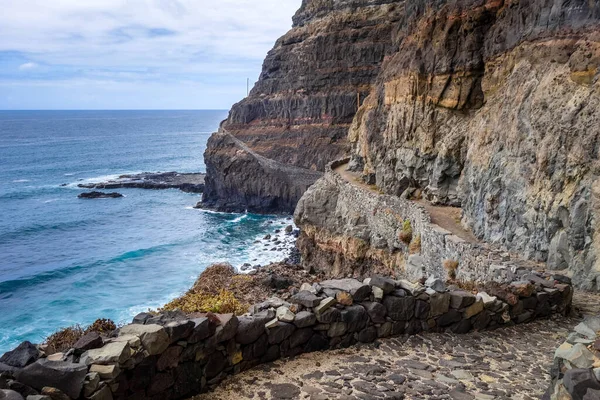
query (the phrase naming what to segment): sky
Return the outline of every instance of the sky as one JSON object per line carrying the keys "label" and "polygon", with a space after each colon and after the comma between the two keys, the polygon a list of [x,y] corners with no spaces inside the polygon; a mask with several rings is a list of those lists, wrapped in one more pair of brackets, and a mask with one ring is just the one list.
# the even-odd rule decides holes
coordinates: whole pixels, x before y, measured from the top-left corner
{"label": "sky", "polygon": [[3,0],[0,15],[0,109],[227,109],[246,95],[246,78],[252,83],[258,79],[263,59],[278,38],[291,28],[291,18],[300,5],[300,0],[27,0]]}

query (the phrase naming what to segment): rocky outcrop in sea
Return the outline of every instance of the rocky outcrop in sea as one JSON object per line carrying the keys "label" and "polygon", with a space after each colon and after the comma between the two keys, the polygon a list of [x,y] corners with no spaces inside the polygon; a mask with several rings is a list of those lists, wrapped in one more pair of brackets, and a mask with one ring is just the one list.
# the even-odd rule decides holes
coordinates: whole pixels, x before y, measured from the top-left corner
{"label": "rocky outcrop in sea", "polygon": [[194,193],[202,193],[204,189],[205,174],[199,173],[160,172],[154,173],[146,172],[138,174],[128,174],[122,175],[115,179],[103,182],[79,184],[77,186],[81,188],[92,189],[108,189],[127,188],[150,189],[160,190],[163,189],[178,189],[185,192]]}

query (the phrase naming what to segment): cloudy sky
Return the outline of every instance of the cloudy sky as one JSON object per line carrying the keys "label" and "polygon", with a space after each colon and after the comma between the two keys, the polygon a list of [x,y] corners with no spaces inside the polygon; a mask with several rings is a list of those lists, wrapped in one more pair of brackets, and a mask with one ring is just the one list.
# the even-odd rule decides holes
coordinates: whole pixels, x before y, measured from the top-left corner
{"label": "cloudy sky", "polygon": [[253,82],[258,78],[263,58],[278,37],[290,29],[292,16],[302,0],[15,0],[3,0],[0,15],[0,109],[225,109],[246,95],[246,77]]}

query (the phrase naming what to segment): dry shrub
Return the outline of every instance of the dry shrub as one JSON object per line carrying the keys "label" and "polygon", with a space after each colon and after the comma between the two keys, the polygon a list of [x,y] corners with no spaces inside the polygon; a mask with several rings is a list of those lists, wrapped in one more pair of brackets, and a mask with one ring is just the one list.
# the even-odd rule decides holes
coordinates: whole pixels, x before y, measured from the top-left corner
{"label": "dry shrub", "polygon": [[47,347],[46,354],[49,355],[60,352],[64,352],[73,347],[73,346],[84,334],[84,329],[78,325],[73,326],[69,327],[59,330],[48,337],[44,342]]}
{"label": "dry shrub", "polygon": [[455,280],[457,275],[457,270],[459,265],[458,261],[454,260],[447,259],[443,261],[443,266],[447,273],[450,280]]}
{"label": "dry shrub", "polygon": [[86,334],[92,332],[107,335],[117,328],[114,322],[108,319],[99,319],[86,328],[82,328],[80,325],[76,325],[61,329],[51,335],[45,339],[44,343],[47,347],[46,354],[49,355],[60,352],[64,352],[72,348],[79,339]]}
{"label": "dry shrub", "polygon": [[215,295],[204,293],[188,293],[170,302],[163,307],[160,311],[166,311],[179,310],[188,313],[199,312],[228,313],[232,313],[238,315],[245,313],[248,309],[249,305],[240,302],[231,291],[222,289]]}
{"label": "dry shrub", "polygon": [[233,313],[237,315],[241,315],[247,311],[249,305],[239,299],[239,293],[243,293],[249,291],[255,285],[254,280],[251,276],[237,274],[234,268],[229,264],[214,264],[207,268],[199,277],[192,288],[182,296],[173,300],[160,309],[159,311],[166,311],[179,310],[186,313],[201,312],[226,313]]}
{"label": "dry shrub", "polygon": [[413,238],[413,232],[411,224],[409,220],[405,220],[403,223],[403,227],[402,230],[399,235],[399,239],[403,242],[408,245],[410,244]]}
{"label": "dry shrub", "polygon": [[417,254],[421,252],[421,234],[417,234],[410,243],[409,248],[409,254]]}
{"label": "dry shrub", "polygon": [[468,292],[477,292],[478,290],[478,285],[476,282],[472,281],[457,281],[453,282],[455,284],[460,288]]}
{"label": "dry shrub", "polygon": [[91,325],[85,329],[84,334],[90,333],[91,332],[95,332],[101,334],[109,334],[117,328],[116,324],[110,319],[98,319]]}

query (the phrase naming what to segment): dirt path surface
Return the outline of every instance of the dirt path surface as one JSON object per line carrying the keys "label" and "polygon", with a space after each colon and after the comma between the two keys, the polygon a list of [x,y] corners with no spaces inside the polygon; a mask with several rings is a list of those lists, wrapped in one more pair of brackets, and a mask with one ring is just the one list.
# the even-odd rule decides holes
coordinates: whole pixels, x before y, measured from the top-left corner
{"label": "dirt path surface", "polygon": [[554,350],[578,321],[562,319],[541,321],[488,332],[461,335],[447,334],[426,334],[382,340],[378,343],[352,347],[347,349],[307,354],[292,359],[266,364],[227,379],[213,392],[198,396],[193,400],[282,399],[344,399],[348,400],[363,399],[516,399],[528,400],[539,399],[549,384],[549,371]]}
{"label": "dirt path surface", "polygon": [[[456,207],[435,206],[424,200],[416,202],[421,205],[427,210],[431,217],[431,222],[461,238],[462,239],[471,243],[480,243],[478,239],[474,236],[472,232],[464,228],[460,223],[461,215],[461,209]],[[345,180],[350,183],[366,190],[379,194],[379,192],[375,186],[364,183],[358,173],[352,172],[347,170],[348,163],[338,166],[333,170]]]}
{"label": "dirt path surface", "polygon": [[[215,391],[194,397],[192,400],[226,400],[253,399],[368,400],[372,399],[449,400],[528,400],[539,399],[546,390],[550,380],[549,373],[555,349],[561,344],[581,318],[556,318],[484,332],[474,332],[462,335],[429,333],[381,340],[371,345],[359,345],[346,349],[306,354],[294,358],[261,365],[225,380]],[[573,305],[584,314],[600,314],[600,294],[576,292]]]}

